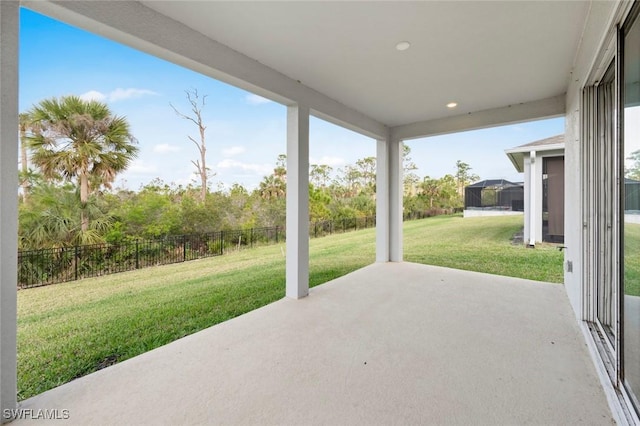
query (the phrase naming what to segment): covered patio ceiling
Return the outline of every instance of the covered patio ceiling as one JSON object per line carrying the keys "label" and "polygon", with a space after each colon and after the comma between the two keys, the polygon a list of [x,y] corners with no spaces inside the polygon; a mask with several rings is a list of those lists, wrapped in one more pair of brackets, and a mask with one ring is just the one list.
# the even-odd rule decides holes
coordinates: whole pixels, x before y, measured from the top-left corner
{"label": "covered patio ceiling", "polygon": [[[313,114],[374,137],[391,136],[402,139],[560,115],[564,114],[564,98],[585,24],[592,6],[590,1],[516,2],[212,2],[158,1],[126,2],[25,2],[26,6],[196,70],[285,104],[300,103],[308,106]],[[411,42],[409,50],[397,51],[396,44],[403,41]],[[452,109],[445,107],[451,101],[459,105]]]}
{"label": "covered patio ceiling", "polygon": [[[565,92],[575,53],[588,10],[588,2],[250,2],[200,2],[188,6],[173,2],[142,1],[145,5],[306,85],[389,126],[395,126],[557,96]],[[409,40],[411,47],[405,51],[395,50],[396,43]],[[459,103],[454,113],[445,105],[453,100]]]}

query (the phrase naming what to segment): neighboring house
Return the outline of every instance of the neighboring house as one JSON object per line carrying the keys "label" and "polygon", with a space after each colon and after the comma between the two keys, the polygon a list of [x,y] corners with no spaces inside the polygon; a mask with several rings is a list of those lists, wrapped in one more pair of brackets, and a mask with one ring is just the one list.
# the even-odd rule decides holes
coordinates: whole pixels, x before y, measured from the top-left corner
{"label": "neighboring house", "polygon": [[524,209],[524,188],[522,183],[515,183],[502,179],[491,179],[477,182],[465,187],[464,212],[464,217],[490,216],[505,215],[521,215]]}
{"label": "neighboring house", "polygon": [[624,223],[633,223],[640,224],[640,181],[632,179],[625,178],[624,190]]}
{"label": "neighboring house", "polygon": [[536,141],[510,149],[505,151],[518,172],[524,173],[524,242],[533,247],[536,242],[564,242],[564,134]]}

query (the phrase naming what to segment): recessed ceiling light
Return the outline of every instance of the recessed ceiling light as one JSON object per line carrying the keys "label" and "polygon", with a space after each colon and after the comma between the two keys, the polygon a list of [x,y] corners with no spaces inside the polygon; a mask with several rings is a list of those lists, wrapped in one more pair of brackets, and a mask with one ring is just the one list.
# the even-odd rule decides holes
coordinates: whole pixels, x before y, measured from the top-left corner
{"label": "recessed ceiling light", "polygon": [[451,109],[455,108],[458,104],[455,102],[451,102],[446,105],[446,106]]}
{"label": "recessed ceiling light", "polygon": [[407,50],[410,46],[411,45],[410,42],[406,41],[401,41],[396,44],[396,49],[399,51],[403,51]]}

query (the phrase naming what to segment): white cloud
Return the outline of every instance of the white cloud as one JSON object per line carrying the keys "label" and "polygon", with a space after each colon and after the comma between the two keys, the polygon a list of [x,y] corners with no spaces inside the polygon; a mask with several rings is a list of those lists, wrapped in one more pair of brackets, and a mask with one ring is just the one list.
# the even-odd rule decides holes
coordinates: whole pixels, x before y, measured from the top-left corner
{"label": "white cloud", "polygon": [[115,102],[128,99],[137,98],[148,95],[159,95],[155,92],[150,90],[144,89],[128,88],[126,89],[118,88],[109,93],[109,101]]}
{"label": "white cloud", "polygon": [[98,91],[92,90],[80,95],[80,98],[84,100],[93,100],[111,102],[116,102],[124,100],[138,98],[149,95],[159,95],[155,92],[147,89],[127,88],[126,89],[118,88],[106,94]]}
{"label": "white cloud", "polygon": [[253,105],[258,105],[273,102],[270,100],[255,94],[248,94],[245,98],[248,104]]}
{"label": "white cloud", "polygon": [[253,172],[257,174],[267,174],[271,173],[273,169],[273,165],[263,164],[245,163],[241,162],[231,159],[225,159],[217,164],[217,168],[222,169],[237,169],[245,171]]}
{"label": "white cloud", "polygon": [[164,143],[165,144],[160,144],[156,145],[153,147],[153,151],[157,153],[162,153],[177,152],[182,151],[180,147]]}
{"label": "white cloud", "polygon": [[143,160],[134,160],[128,169],[128,171],[137,174],[150,174],[158,172],[157,166],[149,164]]}
{"label": "white cloud", "polygon": [[344,158],[327,156],[322,156],[324,157],[318,158],[320,159],[310,158],[310,164],[327,165],[333,167],[337,167],[346,164],[346,160]]}
{"label": "white cloud", "polygon": [[85,93],[79,96],[82,100],[87,101],[95,100],[98,101],[104,101],[107,97],[108,96],[98,91],[92,90],[90,91]]}
{"label": "white cloud", "polygon": [[233,147],[226,148],[222,150],[222,154],[226,157],[229,157],[241,154],[247,151],[246,150],[243,146],[231,146]]}

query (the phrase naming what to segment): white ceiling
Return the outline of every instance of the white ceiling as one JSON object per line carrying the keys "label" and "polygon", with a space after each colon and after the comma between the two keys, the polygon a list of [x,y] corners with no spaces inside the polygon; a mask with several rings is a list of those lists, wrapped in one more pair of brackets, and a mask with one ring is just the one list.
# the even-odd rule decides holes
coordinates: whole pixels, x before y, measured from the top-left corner
{"label": "white ceiling", "polygon": [[[333,99],[390,127],[479,111],[562,95],[566,90],[575,54],[589,9],[589,1],[416,2],[225,2],[143,1],[144,5]],[[411,48],[403,52],[395,50],[396,42],[411,41]],[[458,108],[449,111],[445,106],[450,101],[458,101]]]}

